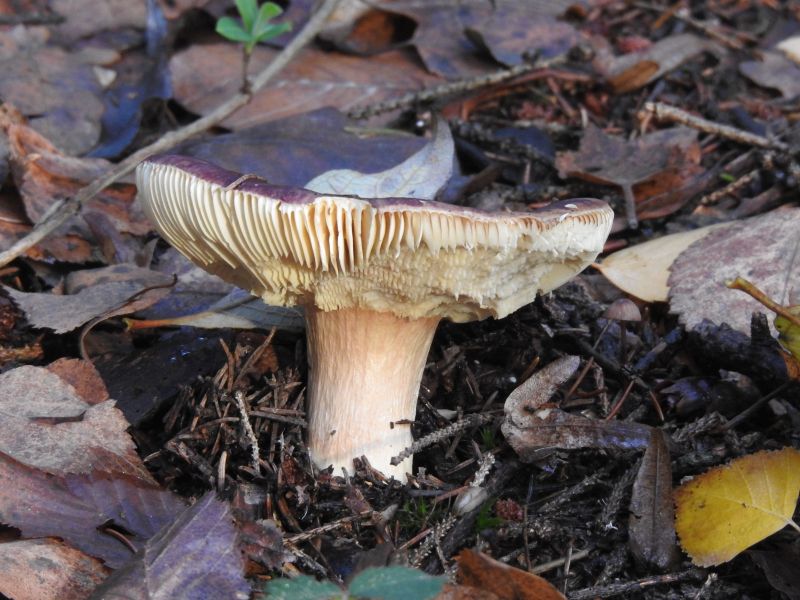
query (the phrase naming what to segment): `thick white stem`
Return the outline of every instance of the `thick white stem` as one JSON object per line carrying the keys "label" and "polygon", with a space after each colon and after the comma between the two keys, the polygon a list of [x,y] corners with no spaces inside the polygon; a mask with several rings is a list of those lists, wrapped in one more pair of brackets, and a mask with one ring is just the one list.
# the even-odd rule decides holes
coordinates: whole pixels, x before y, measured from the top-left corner
{"label": "thick white stem", "polygon": [[389,463],[392,458],[413,442],[409,422],[414,420],[419,387],[430,346],[439,318],[429,318],[409,320],[391,314],[359,309],[347,309],[325,312],[312,307],[306,310],[309,366],[308,405],[308,443],[312,458],[321,469],[334,465],[334,474],[341,474],[342,467],[352,472],[352,459],[365,455],[372,466],[387,475],[405,481],[405,473],[411,473],[411,457],[395,467]]}

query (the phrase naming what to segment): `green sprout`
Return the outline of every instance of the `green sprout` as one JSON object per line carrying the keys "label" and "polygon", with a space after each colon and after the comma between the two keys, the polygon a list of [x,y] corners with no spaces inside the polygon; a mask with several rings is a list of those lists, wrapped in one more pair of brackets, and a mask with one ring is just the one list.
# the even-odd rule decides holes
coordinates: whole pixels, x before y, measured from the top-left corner
{"label": "green sprout", "polygon": [[267,2],[259,6],[257,0],[234,0],[241,19],[235,19],[231,17],[223,17],[218,20],[216,26],[216,32],[226,39],[244,44],[244,51],[246,55],[251,54],[256,44],[269,40],[291,30],[291,24],[287,22],[281,23],[273,23],[269,21],[283,13],[283,9],[273,2]]}

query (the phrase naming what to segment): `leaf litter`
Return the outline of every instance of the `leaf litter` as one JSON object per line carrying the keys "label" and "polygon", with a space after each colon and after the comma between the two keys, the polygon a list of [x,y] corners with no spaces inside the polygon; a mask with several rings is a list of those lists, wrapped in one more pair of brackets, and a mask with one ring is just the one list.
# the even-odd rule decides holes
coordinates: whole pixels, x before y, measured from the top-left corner
{"label": "leaf litter", "polygon": [[[608,597],[647,590],[726,597],[791,592],[786,533],[720,567],[715,581],[675,552],[668,489],[681,479],[740,456],[791,445],[798,420],[790,382],[798,379],[763,315],[763,306],[740,308],[718,277],[746,277],[789,307],[794,284],[792,220],[767,211],[792,201],[798,183],[787,63],[769,62],[796,23],[796,15],[780,4],[693,5],[688,11],[629,4],[440,2],[423,10],[410,3],[380,2],[333,21],[325,44],[313,44],[249,105],[202,138],[183,150],[275,183],[301,186],[333,169],[349,169],[343,192],[358,173],[377,174],[364,195],[380,189],[387,170],[409,159],[438,190],[444,164],[455,167],[445,197],[456,204],[522,212],[553,198],[600,196],[611,200],[620,216],[608,250],[629,247],[602,267],[608,278],[640,298],[641,322],[602,318],[604,309],[623,294],[592,272],[503,321],[442,326],[428,359],[413,431],[424,444],[409,482],[387,481],[363,462],[347,480],[310,467],[303,439],[306,360],[299,313],[273,315],[241,291],[198,276],[171,258],[138,211],[133,185],[119,181],[2,274],[4,286],[21,304],[0,313],[0,353],[9,392],[0,414],[4,484],[0,521],[13,527],[5,544],[26,544],[27,556],[62,556],[69,567],[52,566],[50,587],[71,585],[69,568],[88,570],[81,598],[114,567],[106,590],[133,589],[143,597],[176,596],[175,581],[230,597],[262,588],[265,579],[302,573],[346,584],[404,560],[431,573],[462,572],[446,597],[514,596],[504,583],[532,586],[531,571],[561,585],[570,598]],[[232,7],[201,0],[160,4],[167,21],[148,18],[144,2],[103,11],[73,0],[49,4],[43,26],[8,29],[5,60],[15,69],[41,59],[43,76],[12,81],[20,113],[6,105],[3,119],[12,177],[2,191],[2,244],[17,240],[52,207],[116,166],[85,155],[127,153],[207,112],[239,86],[241,55],[237,46],[211,38],[214,20]],[[456,159],[441,157],[409,130],[427,130],[441,106],[451,122]],[[270,46],[258,46],[253,71],[266,64],[309,18],[312,3],[296,0],[288,5],[296,29]],[[472,574],[482,590],[465,585],[469,569],[453,559],[464,547],[478,547],[506,566],[478,560]],[[168,33],[151,64],[136,54],[159,22]],[[167,103],[163,60],[173,65],[175,96]],[[31,103],[19,93],[23,86],[56,91]],[[702,241],[661,239],[674,231],[704,232]],[[17,3],[8,14],[29,20],[34,3]],[[767,33],[753,27],[758,10],[777,25]],[[49,83],[46,68],[58,62],[70,75]],[[342,115],[353,108],[369,116],[371,129]],[[200,325],[224,329],[167,331],[165,326]],[[670,105],[672,117],[648,110],[650,104]],[[721,234],[751,230],[741,244]],[[39,113],[64,105],[73,117]],[[509,79],[501,63],[515,65],[522,74]],[[19,365],[18,360],[49,362],[48,368]],[[625,217],[636,217],[640,229],[625,229]],[[119,104],[122,89],[141,96]],[[227,557],[215,572],[212,554]],[[396,103],[385,119],[383,99]],[[234,502],[213,500],[211,488]],[[252,461],[253,434],[261,460]]]}

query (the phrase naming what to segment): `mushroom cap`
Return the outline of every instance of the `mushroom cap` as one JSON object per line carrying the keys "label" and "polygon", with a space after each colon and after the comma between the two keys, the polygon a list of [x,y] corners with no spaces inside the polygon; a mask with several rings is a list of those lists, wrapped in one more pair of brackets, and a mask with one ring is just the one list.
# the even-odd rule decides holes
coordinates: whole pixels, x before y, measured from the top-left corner
{"label": "mushroom cap", "polygon": [[531,213],[491,213],[429,201],[401,198],[363,199],[358,197],[322,195],[303,189],[276,186],[256,177],[246,177],[194,158],[165,154],[140,163],[135,174],[142,206],[165,239],[199,266],[275,305],[313,305],[325,311],[356,307],[395,314],[406,318],[443,317],[459,322],[504,316],[569,280],[593,261],[602,248],[612,225],[613,211],[603,201],[588,199],[562,201]]}

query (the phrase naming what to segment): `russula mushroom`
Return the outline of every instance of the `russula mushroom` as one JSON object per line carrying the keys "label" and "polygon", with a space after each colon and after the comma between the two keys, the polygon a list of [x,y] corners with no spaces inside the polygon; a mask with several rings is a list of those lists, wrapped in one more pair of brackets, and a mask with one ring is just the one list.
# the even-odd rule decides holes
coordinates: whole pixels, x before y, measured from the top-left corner
{"label": "russula mushroom", "polygon": [[413,442],[409,423],[414,419],[419,386],[434,331],[442,317],[458,322],[505,316],[570,279],[594,260],[610,231],[613,213],[604,202],[588,199],[569,200],[535,212],[492,214],[450,205],[410,199],[374,199],[316,194],[308,190],[274,186],[253,176],[243,176],[200,160],[181,156],[161,156],[145,161],[137,169],[137,184],[143,207],[164,238],[196,264],[274,305],[303,305],[306,314],[309,369],[307,397],[309,450],[317,466],[352,471],[352,458],[364,455],[376,469],[402,479],[411,469],[411,458],[393,467],[389,460]]}

